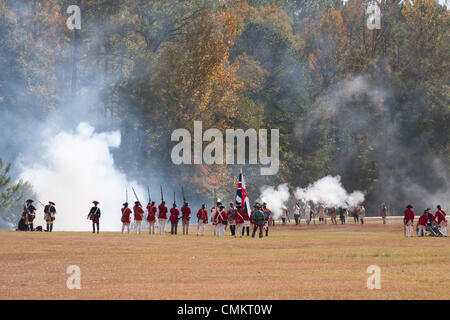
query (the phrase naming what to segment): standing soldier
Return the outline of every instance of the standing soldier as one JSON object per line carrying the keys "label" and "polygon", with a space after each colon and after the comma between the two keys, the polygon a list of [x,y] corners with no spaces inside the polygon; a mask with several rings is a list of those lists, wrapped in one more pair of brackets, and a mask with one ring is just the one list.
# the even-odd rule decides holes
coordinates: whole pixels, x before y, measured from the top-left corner
{"label": "standing soldier", "polygon": [[339,212],[341,224],[346,224],[347,209],[345,208],[340,207],[339,210]]}
{"label": "standing soldier", "polygon": [[123,208],[121,209],[122,215],[121,219],[122,225],[122,235],[124,231],[126,227],[127,229],[128,234],[130,233],[130,229],[131,217],[132,212],[130,208],[127,206],[129,206],[128,202],[124,202],[126,203],[123,203]]}
{"label": "standing soldier", "polygon": [[101,214],[100,208],[98,206],[99,202],[97,201],[93,201],[94,206],[93,207],[92,206],[88,215],[88,219],[92,221],[93,234],[94,232],[95,234],[95,226],[97,226],[97,235],[99,232],[99,221]]}
{"label": "standing soldier", "polygon": [[252,237],[254,238],[257,230],[259,230],[259,238],[262,238],[263,236],[263,229],[265,222],[265,217],[264,213],[260,210],[259,204],[256,204],[256,207],[253,213],[252,218],[254,225],[252,233]]}
{"label": "standing soldier", "polygon": [[442,210],[440,205],[438,205],[437,208],[438,209],[435,214],[436,220],[437,218],[437,223],[441,232],[444,236],[447,236],[447,227],[446,212],[443,210]]}
{"label": "standing soldier", "polygon": [[386,224],[386,218],[388,214],[388,208],[386,204],[387,203],[382,203],[380,209],[380,215],[382,218],[383,224]]}
{"label": "standing soldier", "polygon": [[150,205],[150,202],[147,206],[148,213],[147,220],[149,224],[149,234],[155,234],[155,226],[156,218],[157,208],[155,204],[155,201],[152,201]]}
{"label": "standing soldier", "polygon": [[213,220],[216,222],[216,235],[219,237],[224,237],[225,235],[225,226],[227,223],[227,214],[225,210],[224,209],[225,207],[221,204],[218,211],[217,209]]}
{"label": "standing soldier", "polygon": [[320,202],[317,209],[318,211],[319,224],[323,224],[324,223],[325,215],[325,206],[321,203]]}
{"label": "standing soldier", "polygon": [[242,230],[242,235],[246,235],[244,234],[247,233],[247,237],[251,236],[250,235],[250,226],[251,222],[250,217],[247,211],[243,208],[242,213],[242,217],[243,215],[244,222]]}
{"label": "standing soldier", "polygon": [[213,228],[214,236],[216,236],[217,226],[217,222],[214,217],[216,217],[219,210],[219,205],[220,207],[221,203],[220,199],[217,199],[216,205],[211,208],[211,220]]}
{"label": "standing soldier", "polygon": [[188,235],[189,224],[190,220],[191,209],[188,204],[188,202],[185,202],[181,209],[182,217],[182,223],[183,231],[183,235]]}
{"label": "standing soldier", "polygon": [[235,236],[236,228],[235,221],[236,209],[234,206],[233,201],[232,203],[231,201],[230,206],[227,212],[227,216],[228,224],[230,227],[231,236]]}
{"label": "standing soldier", "polygon": [[243,212],[242,206],[239,204],[238,203],[235,216],[235,238],[238,234],[240,238],[241,237],[243,236],[244,215]]}
{"label": "standing soldier", "polygon": [[406,206],[406,209],[404,213],[404,217],[405,233],[406,237],[413,237],[413,225],[415,214],[413,210],[412,211],[413,206],[409,204],[409,205]]}
{"label": "standing soldier", "polygon": [[282,208],[282,213],[281,217],[282,221],[282,225],[285,226],[286,224],[286,220],[288,219],[288,215],[289,215],[287,207],[283,205]]}
{"label": "standing soldier", "polygon": [[307,225],[309,225],[311,220],[311,208],[308,201],[306,201],[304,206],[303,209],[305,216],[305,221]]}
{"label": "standing soldier", "polygon": [[[293,208],[294,213],[294,217],[296,225],[299,225],[300,223],[300,205],[298,201],[297,204],[296,202]],[[264,209],[264,206],[263,207]]]}
{"label": "standing soldier", "polygon": [[136,227],[136,234],[141,234],[142,223],[144,215],[144,210],[141,205],[139,201],[135,201],[135,206],[133,207],[135,223]]}
{"label": "standing soldier", "polygon": [[49,204],[44,207],[44,220],[46,221],[47,227],[46,231],[48,232],[52,232],[53,228],[53,223],[55,219],[56,210],[55,207],[55,203],[51,201],[49,201]]}
{"label": "standing soldier", "polygon": [[267,208],[267,203],[264,202],[262,208],[262,210],[265,216],[265,222],[264,227],[266,235],[267,238],[268,236],[270,222],[270,219],[272,215],[272,211],[271,210]]}
{"label": "standing soldier", "polygon": [[200,228],[202,231],[202,235],[204,235],[205,231],[205,224],[209,223],[208,222],[208,213],[206,207],[205,209],[205,204],[202,204],[202,205],[201,209],[198,210],[197,215],[198,220],[197,229],[197,237],[199,233]]}
{"label": "standing soldier", "polygon": [[427,211],[426,209],[424,212],[419,218],[417,226],[418,228],[418,236],[426,237],[426,227],[428,218]]}
{"label": "standing soldier", "polygon": [[35,218],[35,213],[36,209],[33,205],[34,200],[30,199],[28,199],[24,208],[24,212],[23,212],[22,216],[25,222],[25,230],[28,231],[34,231],[33,225],[33,221]]}
{"label": "standing soldier", "polygon": [[337,215],[337,211],[335,206],[333,206],[331,207],[329,213],[330,211],[331,220],[332,224],[338,225],[337,224],[337,218],[336,220]]}
{"label": "standing soldier", "polygon": [[361,224],[364,224],[365,212],[365,207],[362,205],[360,205],[358,210]]}
{"label": "standing soldier", "polygon": [[357,206],[354,206],[350,208],[352,214],[354,218],[354,223],[357,224],[359,223],[359,210]]}
{"label": "standing soldier", "polygon": [[171,223],[171,234],[177,234],[177,227],[180,213],[175,203],[173,204],[173,208],[170,209],[170,217],[169,219]]}
{"label": "standing soldier", "polygon": [[161,203],[158,207],[159,212],[158,213],[158,219],[160,231],[160,234],[165,234],[165,228],[167,217],[168,208],[167,207],[164,200],[163,199]]}

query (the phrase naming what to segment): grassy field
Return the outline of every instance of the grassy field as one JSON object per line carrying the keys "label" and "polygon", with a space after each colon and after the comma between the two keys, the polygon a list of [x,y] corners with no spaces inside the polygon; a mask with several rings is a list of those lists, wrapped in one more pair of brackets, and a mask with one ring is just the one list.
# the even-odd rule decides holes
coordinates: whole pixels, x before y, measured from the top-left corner
{"label": "grassy field", "polygon": [[[391,220],[386,226],[375,222],[363,225],[345,225],[275,226],[267,239],[231,238],[228,233],[225,239],[213,238],[211,231],[203,237],[195,235],[195,226],[191,226],[190,236],[176,235],[123,234],[108,232],[97,234],[76,232],[32,233],[8,231],[0,231],[0,299],[450,299],[450,238],[403,238],[403,226]],[[72,264],[81,268],[81,290],[70,290],[66,288],[67,268]],[[378,265],[381,269],[381,290],[367,290],[366,283],[369,274],[365,271],[369,265]]]}

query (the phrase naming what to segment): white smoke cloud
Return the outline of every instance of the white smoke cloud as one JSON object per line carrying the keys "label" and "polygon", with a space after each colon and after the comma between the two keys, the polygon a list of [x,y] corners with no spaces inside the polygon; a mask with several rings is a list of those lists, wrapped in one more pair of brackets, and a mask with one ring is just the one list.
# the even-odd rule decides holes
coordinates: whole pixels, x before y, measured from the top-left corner
{"label": "white smoke cloud", "polygon": [[279,185],[277,189],[271,186],[263,186],[261,189],[261,193],[260,198],[262,202],[266,202],[268,208],[273,212],[275,220],[281,216],[282,212],[282,208],[289,199],[290,195],[289,190],[287,183]]}
{"label": "white smoke cloud", "polygon": [[[93,127],[86,123],[79,123],[76,132],[61,132],[47,139],[42,153],[36,157],[31,165],[24,165],[20,178],[31,182],[39,200],[45,204],[49,201],[55,201],[57,212],[54,228],[55,231],[86,231],[91,230],[91,223],[87,218],[88,211],[92,205],[92,201],[97,200],[102,213],[100,221],[100,231],[115,231],[120,230],[120,209],[125,199],[125,188],[134,187],[138,194],[144,195],[143,188],[136,186],[136,182],[127,182],[126,176],[115,168],[110,148],[119,148],[121,141],[121,135],[119,131],[100,133],[95,133]],[[43,218],[42,207],[36,202],[35,206],[39,209],[34,225],[45,225]]]}
{"label": "white smoke cloud", "polygon": [[297,188],[294,195],[296,199],[304,201],[312,201],[315,203],[323,203],[328,206],[354,206],[363,203],[365,198],[365,193],[361,191],[355,191],[350,194],[346,191],[341,182],[341,176],[327,176],[304,188]]}

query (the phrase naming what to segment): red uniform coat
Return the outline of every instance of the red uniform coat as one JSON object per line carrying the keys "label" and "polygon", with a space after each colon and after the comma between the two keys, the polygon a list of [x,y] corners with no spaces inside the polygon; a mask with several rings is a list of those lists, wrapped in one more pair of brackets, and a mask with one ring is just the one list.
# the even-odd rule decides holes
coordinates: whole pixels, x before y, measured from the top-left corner
{"label": "red uniform coat", "polygon": [[216,211],[215,215],[214,216],[214,221],[215,219],[218,223],[222,223],[222,221],[227,221],[227,214],[225,210],[223,209],[220,211]]}
{"label": "red uniform coat", "polygon": [[244,214],[242,210],[237,210],[235,214],[235,223],[238,224],[243,224],[244,222]]}
{"label": "red uniform coat", "polygon": [[208,221],[208,213],[207,209],[199,209],[197,213],[197,217],[199,221],[203,221],[205,223],[209,222]]}
{"label": "red uniform coat", "polygon": [[167,214],[168,210],[167,206],[164,205],[164,206],[160,204],[158,207],[159,211],[158,218],[163,219],[167,219]]}
{"label": "red uniform coat", "polygon": [[187,206],[183,206],[181,209],[182,217],[183,220],[190,220],[191,208]]}
{"label": "red uniform coat", "polygon": [[433,213],[429,211],[427,215],[427,217],[430,223],[433,223],[435,221],[435,217]]}
{"label": "red uniform coat", "polygon": [[437,222],[439,225],[442,221],[447,222],[446,217],[446,212],[443,210],[438,210],[435,214],[436,220],[437,218]]}
{"label": "red uniform coat", "polygon": [[171,213],[169,220],[172,222],[176,222],[178,221],[178,217],[180,213],[180,210],[179,212],[178,208],[171,208],[170,211],[170,215]]}
{"label": "red uniform coat", "polygon": [[133,208],[134,214],[134,219],[140,221],[138,220],[143,220],[144,213],[144,209],[140,206],[135,205]]}
{"label": "red uniform coat", "polygon": [[130,223],[131,221],[131,213],[132,213],[131,209],[127,207],[128,208],[122,208],[121,211],[122,211],[122,215],[121,222],[124,223]]}
{"label": "red uniform coat", "polygon": [[242,214],[245,221],[251,220],[250,219],[250,218],[248,214],[245,210],[242,210],[241,213]]}
{"label": "red uniform coat", "polygon": [[427,225],[428,218],[427,214],[423,214],[419,217],[418,224],[418,225],[425,226]]}
{"label": "red uniform coat", "polygon": [[148,205],[147,208],[148,212],[147,221],[155,221],[156,216],[157,208],[155,205],[151,206],[152,205]]}
{"label": "red uniform coat", "polygon": [[407,223],[410,221],[413,222],[414,220],[415,214],[413,210],[411,209],[406,209],[404,213],[404,222]]}

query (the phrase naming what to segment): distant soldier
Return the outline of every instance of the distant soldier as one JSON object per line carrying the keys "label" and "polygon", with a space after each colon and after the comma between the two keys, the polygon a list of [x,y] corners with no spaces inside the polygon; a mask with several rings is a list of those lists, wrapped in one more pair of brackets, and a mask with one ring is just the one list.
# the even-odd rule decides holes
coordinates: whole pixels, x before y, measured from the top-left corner
{"label": "distant soldier", "polygon": [[404,217],[405,233],[406,237],[413,237],[413,225],[415,214],[413,210],[413,206],[409,204],[409,205],[406,206],[406,209],[404,213]]}
{"label": "distant soldier", "polygon": [[286,224],[286,222],[289,217],[289,212],[287,207],[283,205],[282,208],[282,213],[281,217],[282,221],[282,225],[285,226]]}
{"label": "distant soldier", "polygon": [[318,213],[319,223],[321,224],[325,223],[325,207],[321,202],[318,206],[317,211],[318,209]]}
{"label": "distant soldier", "polygon": [[359,215],[360,220],[361,224],[364,224],[365,212],[366,211],[364,206],[362,205],[360,205],[358,209]]}
{"label": "distant soldier", "polygon": [[267,203],[264,202],[262,208],[262,210],[265,216],[265,221],[266,221],[264,225],[265,233],[266,233],[266,237],[268,237],[269,227],[270,223],[270,219],[272,215],[272,211],[271,210],[267,208]]}
{"label": "distant soldier", "polygon": [[447,227],[446,212],[443,210],[442,210],[440,205],[438,205],[437,208],[438,209],[435,214],[435,215],[437,222],[438,225],[441,232],[444,236],[447,236]]}
{"label": "distant soldier", "polygon": [[301,220],[300,209],[300,203],[298,202],[296,203],[295,204],[293,208],[294,216],[294,217],[296,225],[299,225],[301,221],[300,218]]}
{"label": "distant soldier", "polygon": [[33,205],[34,200],[30,199],[28,199],[24,208],[24,213],[23,211],[22,218],[24,219],[25,225],[25,230],[28,231],[34,231],[33,224],[33,222],[35,218],[36,213],[36,209]]}
{"label": "distant soldier", "polygon": [[427,210],[424,211],[424,212],[419,218],[417,226],[418,230],[418,236],[426,237],[426,228],[428,219]]}
{"label": "distant soldier", "polygon": [[242,229],[242,234],[244,237],[245,233],[247,233],[247,237],[251,236],[250,235],[250,228],[251,222],[250,217],[247,211],[243,208],[242,208],[243,210],[241,211],[242,217],[243,215],[244,223]]}
{"label": "distant soldier", "polygon": [[180,213],[175,203],[173,204],[173,208],[170,209],[170,217],[169,219],[171,223],[171,234],[177,234],[177,227]]}
{"label": "distant soldier", "polygon": [[156,218],[157,208],[155,204],[155,201],[153,201],[147,205],[147,212],[148,210],[147,220],[149,224],[149,234],[155,234],[155,228]]}
{"label": "distant soldier", "polygon": [[158,207],[158,219],[160,231],[160,234],[165,234],[165,225],[166,225],[168,209],[166,205],[164,199]]}
{"label": "distant soldier", "polygon": [[97,227],[97,235],[99,232],[99,220],[101,215],[101,211],[99,207],[98,206],[99,202],[97,201],[93,201],[94,206],[92,207],[91,208],[88,215],[88,219],[92,221],[92,225],[93,231],[94,234],[96,229],[95,227]]}
{"label": "distant soldier", "polygon": [[340,207],[339,209],[339,213],[340,219],[341,224],[346,224],[347,209],[345,208]]}
{"label": "distant soldier", "polygon": [[216,222],[216,235],[219,237],[224,237],[225,235],[225,226],[227,223],[227,214],[224,208],[226,208],[222,205],[223,204],[219,205],[219,210],[216,210],[216,212],[213,220]]}
{"label": "distant soldier", "polygon": [[236,227],[235,238],[238,234],[241,238],[243,235],[244,216],[242,207],[239,203],[237,206],[235,217],[235,225]]}
{"label": "distant soldier", "polygon": [[191,208],[189,206],[188,202],[185,202],[182,207],[181,210],[182,217],[182,221],[183,235],[188,235],[189,225],[191,212]]}
{"label": "distant soldier", "polygon": [[336,220],[337,215],[337,211],[335,206],[332,206],[329,210],[330,215],[332,224],[338,225],[337,224],[337,218]]}
{"label": "distant soldier", "polygon": [[124,203],[123,204],[123,208],[121,209],[122,215],[121,219],[122,225],[122,235],[124,231],[126,227],[127,229],[128,234],[130,233],[130,229],[131,217],[132,212],[130,208],[128,206],[130,205],[126,202]]}
{"label": "distant soldier", "polygon": [[359,223],[359,211],[357,206],[352,206],[350,209],[352,214],[354,218],[354,223],[357,224]]}
{"label": "distant soldier", "polygon": [[308,201],[306,201],[304,206],[303,209],[305,216],[305,221],[307,225],[309,225],[311,220],[311,208]]}
{"label": "distant soldier", "polygon": [[213,228],[214,236],[216,236],[217,226],[217,221],[215,221],[215,217],[218,215],[216,214],[219,210],[219,206],[222,204],[220,200],[218,199],[216,203],[216,205],[211,208],[211,221]]}
{"label": "distant soldier", "polygon": [[230,204],[230,206],[227,212],[228,226],[229,224],[231,236],[235,236],[236,228],[235,219],[236,211],[237,211],[233,203],[232,201]]}
{"label": "distant soldier", "polygon": [[205,232],[205,224],[209,223],[208,222],[208,213],[206,207],[205,209],[205,204],[202,204],[202,207],[198,210],[197,215],[198,220],[197,229],[197,237],[201,228],[202,234],[203,236]]}
{"label": "distant soldier", "polygon": [[55,219],[56,211],[55,207],[55,203],[51,201],[49,201],[49,204],[44,207],[44,219],[46,222],[47,226],[46,231],[48,232],[52,232],[53,228],[53,223]]}
{"label": "distant soldier", "polygon": [[431,210],[431,208],[427,208],[426,212],[427,210],[428,223],[430,226],[436,223],[437,224],[435,215],[433,213]]}
{"label": "distant soldier", "polygon": [[135,204],[134,208],[133,206],[134,217],[136,228],[136,234],[141,234],[142,223],[144,216],[144,210],[141,205],[139,201],[136,201]]}
{"label": "distant soldier", "polygon": [[260,210],[259,204],[257,204],[256,207],[256,209],[253,214],[252,217],[254,223],[253,226],[252,236],[254,239],[257,230],[259,230],[259,238],[262,238],[263,236],[263,229],[265,222],[265,217],[264,213]]}
{"label": "distant soldier", "polygon": [[380,209],[380,216],[382,217],[383,223],[384,224],[386,224],[386,218],[388,214],[388,208],[386,204],[387,203],[382,203]]}

